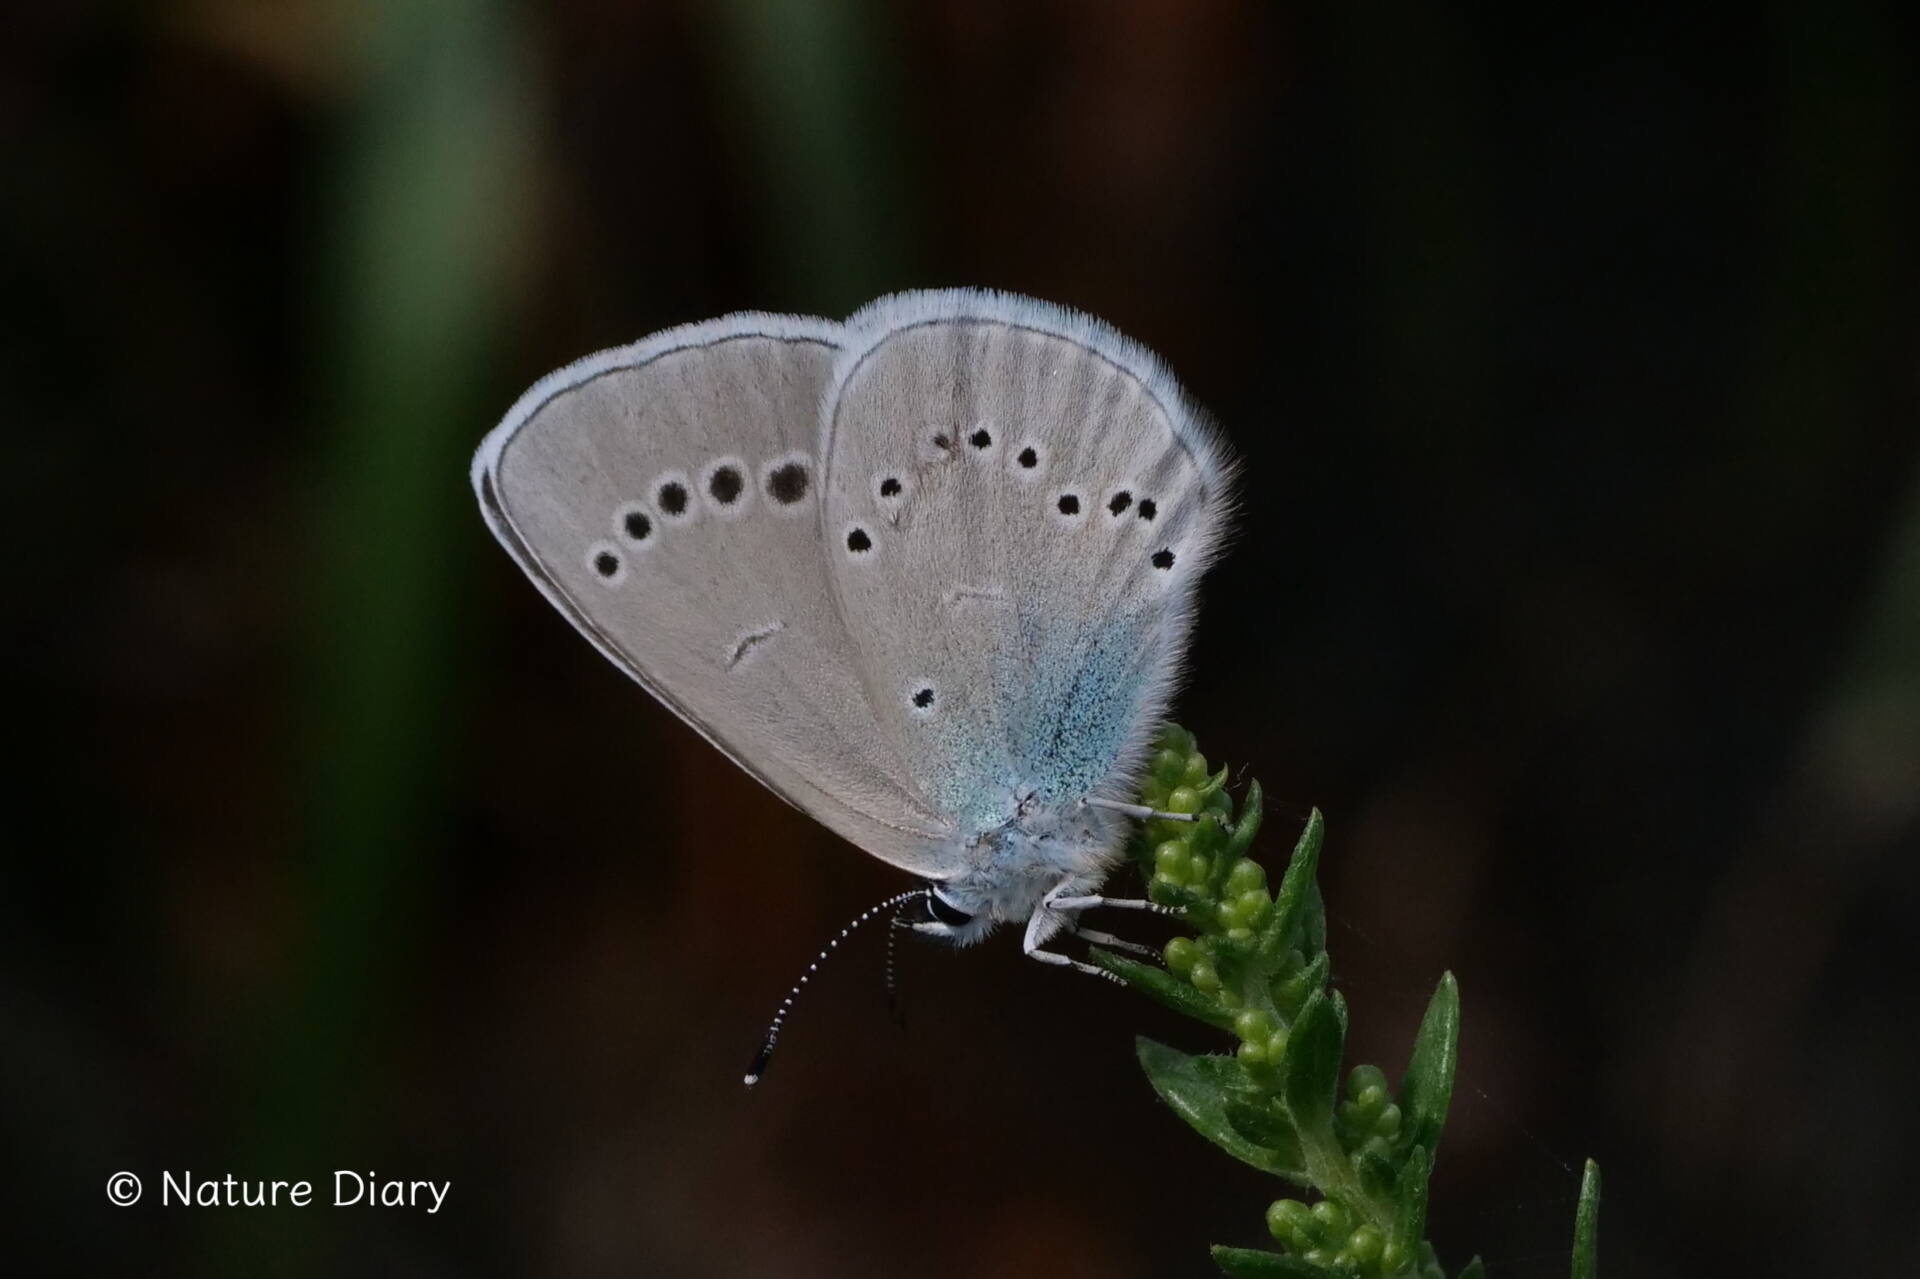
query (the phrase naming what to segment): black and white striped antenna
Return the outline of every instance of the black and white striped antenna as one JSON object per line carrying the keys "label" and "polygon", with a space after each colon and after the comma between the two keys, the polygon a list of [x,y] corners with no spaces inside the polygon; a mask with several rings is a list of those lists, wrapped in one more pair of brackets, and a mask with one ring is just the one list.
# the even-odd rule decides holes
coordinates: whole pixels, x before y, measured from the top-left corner
{"label": "black and white striped antenna", "polygon": [[845,926],[840,933],[826,944],[784,998],[773,1017],[758,1051],[744,1076],[744,1084],[750,1088],[757,1084],[765,1074],[785,1021],[802,991],[827,957],[856,930],[875,917],[900,907],[916,898],[931,896],[928,887],[919,887],[895,895],[867,909]]}

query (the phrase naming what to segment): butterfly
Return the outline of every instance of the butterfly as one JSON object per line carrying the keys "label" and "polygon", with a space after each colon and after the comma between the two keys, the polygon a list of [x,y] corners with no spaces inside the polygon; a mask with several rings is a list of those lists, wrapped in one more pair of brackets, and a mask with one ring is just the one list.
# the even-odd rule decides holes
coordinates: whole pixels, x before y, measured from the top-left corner
{"label": "butterfly", "polygon": [[1179,678],[1202,573],[1220,550],[1232,507],[1232,465],[1223,442],[1157,357],[1096,318],[1011,293],[966,289],[901,293],[876,300],[845,321],[747,312],[680,327],[580,360],[538,381],[479,446],[470,474],[487,526],[542,593],[602,653],[764,786],[870,854],[921,878],[926,909],[917,931],[966,945],[1002,923],[1024,924],[1024,950],[1037,960],[1105,974],[1046,945],[1077,924],[1084,909],[1125,903],[1098,894],[1126,844],[1126,818],[1153,815],[1126,800]]}

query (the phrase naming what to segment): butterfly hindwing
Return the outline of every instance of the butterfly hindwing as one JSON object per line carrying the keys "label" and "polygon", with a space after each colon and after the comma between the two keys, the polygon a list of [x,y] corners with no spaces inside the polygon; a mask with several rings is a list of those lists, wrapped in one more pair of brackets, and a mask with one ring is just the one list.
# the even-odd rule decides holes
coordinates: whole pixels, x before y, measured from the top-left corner
{"label": "butterfly hindwing", "polygon": [[1184,646],[1199,576],[1218,548],[1228,501],[1228,467],[1212,435],[1153,356],[1096,320],[1028,299],[971,290],[883,298],[852,318],[823,414],[824,528],[831,577],[879,727],[935,807],[969,831],[1003,822],[1024,797],[1077,800],[1117,781],[1137,759],[1166,704]]}
{"label": "butterfly hindwing", "polygon": [[876,721],[831,589],[820,534],[822,477],[817,446],[819,404],[844,336],[841,327],[825,320],[744,314],[675,330],[582,361],[546,378],[523,397],[475,456],[473,481],[492,530],[548,598],[605,654],[761,782],[874,855],[922,874],[939,869],[931,849],[941,826]]}

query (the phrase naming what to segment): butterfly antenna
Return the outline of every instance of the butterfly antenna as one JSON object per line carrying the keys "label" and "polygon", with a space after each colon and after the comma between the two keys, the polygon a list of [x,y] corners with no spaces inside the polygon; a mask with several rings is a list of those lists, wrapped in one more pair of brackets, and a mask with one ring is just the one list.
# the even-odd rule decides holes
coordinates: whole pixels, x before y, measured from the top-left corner
{"label": "butterfly antenna", "polygon": [[898,979],[897,944],[899,935],[907,926],[904,920],[905,903],[895,908],[890,920],[885,948],[884,987],[889,1017],[897,1025],[904,1028],[906,1023]]}
{"label": "butterfly antenna", "polygon": [[929,895],[929,888],[919,887],[893,896],[864,911],[847,924],[817,955],[787,994],[774,1015],[758,1051],[744,1076],[744,1084],[750,1088],[757,1084],[764,1076],[785,1022],[801,992],[829,955],[856,930],[876,916],[901,907],[911,900]]}

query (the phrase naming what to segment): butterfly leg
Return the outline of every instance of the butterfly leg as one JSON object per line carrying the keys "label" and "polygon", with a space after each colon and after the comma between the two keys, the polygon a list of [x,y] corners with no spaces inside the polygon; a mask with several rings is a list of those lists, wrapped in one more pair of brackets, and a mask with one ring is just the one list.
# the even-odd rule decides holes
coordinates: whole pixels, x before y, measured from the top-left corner
{"label": "butterfly leg", "polygon": [[1149,901],[1133,899],[1112,899],[1097,895],[1068,895],[1062,890],[1070,886],[1064,883],[1043,900],[1044,911],[1053,913],[1066,930],[1090,943],[1128,952],[1158,961],[1161,957],[1157,951],[1106,932],[1082,928],[1078,921],[1079,911],[1099,906],[1109,906],[1145,910],[1155,913],[1173,914],[1177,912]]}
{"label": "butterfly leg", "polygon": [[1099,895],[1049,897],[1044,903],[1048,909],[1059,911],[1077,911],[1094,908],[1106,908],[1140,910],[1163,915],[1176,916],[1181,913],[1178,909],[1143,899],[1111,898]]}
{"label": "butterfly leg", "polygon": [[1137,804],[1109,800],[1093,797],[1088,797],[1080,801],[1085,805],[1119,813],[1142,821],[1153,820],[1165,820],[1190,823],[1198,821],[1198,815],[1168,812]]}
{"label": "butterfly leg", "polygon": [[1148,946],[1130,941],[1102,931],[1072,927],[1069,930],[1088,943],[1132,954],[1158,962],[1162,957],[1160,952]]}
{"label": "butterfly leg", "polygon": [[1024,954],[1037,961],[1067,968],[1122,985],[1126,984],[1123,978],[1096,966],[1053,951],[1042,949],[1042,944],[1058,927],[1058,921],[1050,918],[1047,910],[1036,910],[1029,920],[1023,944]]}

